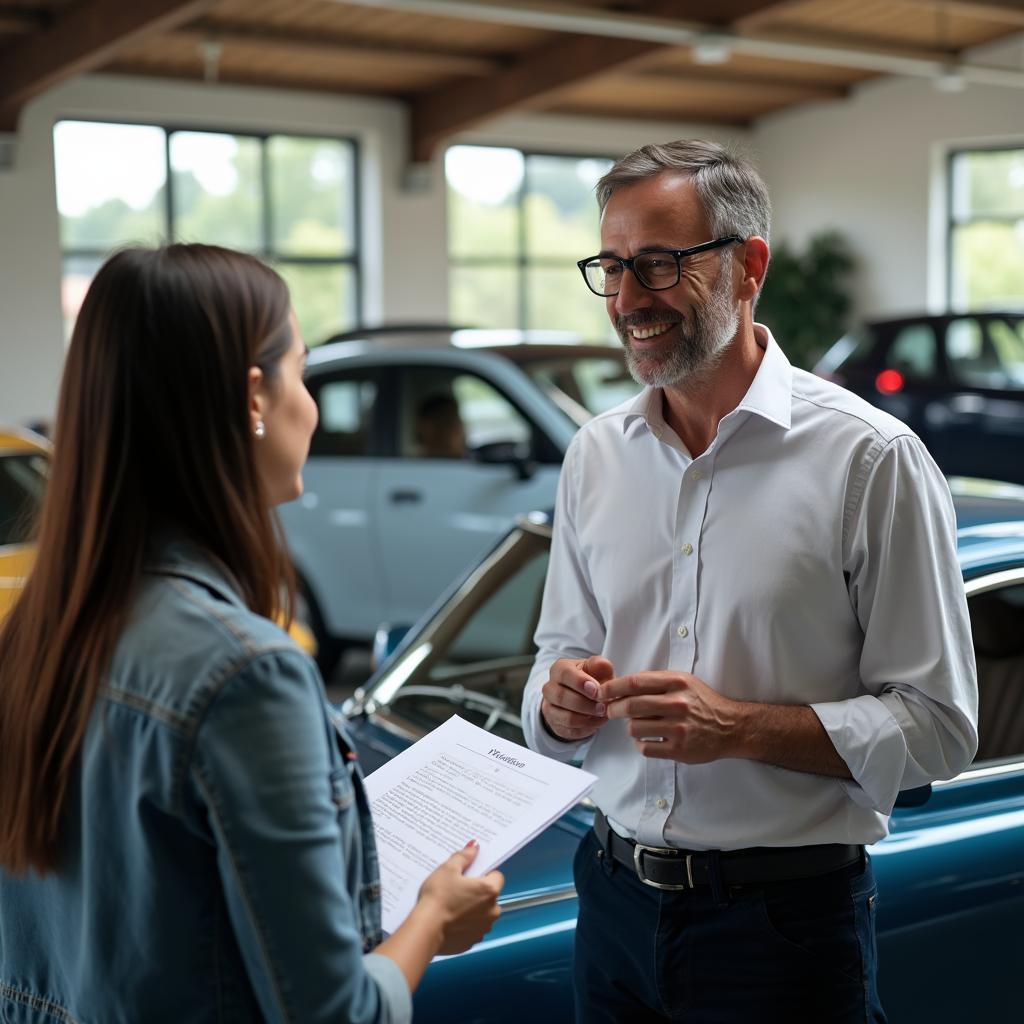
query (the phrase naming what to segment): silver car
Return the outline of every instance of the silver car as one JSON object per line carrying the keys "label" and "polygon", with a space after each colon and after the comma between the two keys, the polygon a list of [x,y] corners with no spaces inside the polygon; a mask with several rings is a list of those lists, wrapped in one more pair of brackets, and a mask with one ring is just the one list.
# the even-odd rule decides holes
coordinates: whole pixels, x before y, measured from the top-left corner
{"label": "silver car", "polygon": [[553,506],[562,457],[575,431],[589,417],[630,397],[639,389],[625,370],[621,350],[609,345],[584,345],[537,333],[471,331],[390,335],[326,344],[310,353],[307,383],[319,406],[320,419],[304,474],[305,494],[280,512],[302,586],[303,614],[317,637],[321,668],[327,677],[347,643],[369,643],[381,623],[412,624],[451,581],[509,529],[518,513]]}

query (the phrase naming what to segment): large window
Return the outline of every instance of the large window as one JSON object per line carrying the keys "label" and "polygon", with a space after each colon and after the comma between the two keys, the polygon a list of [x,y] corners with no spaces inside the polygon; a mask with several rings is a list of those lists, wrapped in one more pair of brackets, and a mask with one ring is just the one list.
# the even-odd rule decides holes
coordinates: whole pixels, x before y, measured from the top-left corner
{"label": "large window", "polygon": [[62,300],[66,329],[69,333],[89,282],[111,249],[130,243],[157,244],[167,241],[200,241],[248,251],[271,263],[288,282],[304,338],[311,345],[359,321],[359,281],[355,143],[350,140],[282,135],[261,135],[166,129],[158,126],[62,121],[55,126],[55,163],[64,265]]}
{"label": "large window", "polygon": [[951,158],[950,189],[949,288],[950,307],[955,310],[1024,309],[1024,148],[956,151]]}
{"label": "large window", "polygon": [[522,328],[571,331],[587,339],[600,340],[612,336],[603,302],[588,291],[574,262],[600,250],[598,215],[593,189],[597,180],[613,163],[607,158],[536,154],[498,147],[454,146],[447,151],[445,163],[448,192],[448,220],[450,271],[450,316],[453,322],[469,327]]}

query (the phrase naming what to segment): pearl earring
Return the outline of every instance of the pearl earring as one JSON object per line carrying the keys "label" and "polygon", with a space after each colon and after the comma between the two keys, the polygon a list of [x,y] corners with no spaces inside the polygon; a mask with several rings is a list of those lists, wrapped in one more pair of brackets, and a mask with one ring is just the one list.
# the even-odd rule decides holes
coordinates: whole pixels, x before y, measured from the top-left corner
{"label": "pearl earring", "polygon": [[261,419],[257,421],[254,430],[254,436],[258,439],[262,439],[266,433],[266,428],[263,420]]}

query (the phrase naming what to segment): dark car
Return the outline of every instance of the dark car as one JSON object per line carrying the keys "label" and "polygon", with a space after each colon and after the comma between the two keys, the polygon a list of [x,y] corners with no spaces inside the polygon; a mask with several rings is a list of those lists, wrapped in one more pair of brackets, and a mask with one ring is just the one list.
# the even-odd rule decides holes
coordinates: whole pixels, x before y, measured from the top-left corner
{"label": "dark car", "polygon": [[[1024,959],[1024,631],[1024,488],[953,480],[958,522],[959,558],[966,586],[980,679],[979,749],[973,764],[953,780],[902,794],[892,819],[891,834],[871,848],[879,889],[877,918],[882,1001],[892,1022],[1000,1022],[1020,1019],[1018,972]],[[520,698],[535,656],[534,637],[552,532],[548,515],[524,517],[413,629],[345,708],[368,772],[455,713],[496,735],[522,743]],[[504,913],[488,937],[467,953],[442,959],[429,970],[414,999],[417,1024],[520,1024],[563,1024],[572,1020],[571,963],[577,905],[572,876],[573,852],[592,821],[593,807],[581,803],[505,863]]]}
{"label": "dark car", "polygon": [[1024,483],[1024,312],[980,312],[930,316],[924,315],[874,322],[845,336],[830,349],[815,367],[815,372],[840,384],[908,424],[922,439],[940,467],[946,474],[980,477]]}

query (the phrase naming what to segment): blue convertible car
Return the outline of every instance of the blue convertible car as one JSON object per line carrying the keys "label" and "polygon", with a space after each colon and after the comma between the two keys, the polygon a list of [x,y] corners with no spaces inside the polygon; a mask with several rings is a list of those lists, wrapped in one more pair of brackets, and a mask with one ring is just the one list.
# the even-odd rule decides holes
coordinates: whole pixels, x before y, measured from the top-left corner
{"label": "blue convertible car", "polygon": [[[871,849],[879,884],[878,929],[882,998],[892,1024],[976,1020],[991,1024],[1022,1019],[1020,971],[1024,968],[1024,488],[953,481],[959,526],[959,554],[968,593],[980,688],[980,746],[975,762],[957,779],[903,795],[893,815],[891,834]],[[520,696],[534,656],[532,637],[538,614],[551,534],[548,517],[537,514],[524,519],[429,612],[346,705],[367,772],[454,714],[521,743]],[[417,1024],[571,1022],[571,962],[576,906],[571,874],[572,854],[591,822],[592,808],[580,804],[507,862],[503,915],[487,939],[469,952],[435,963],[415,997]]]}

